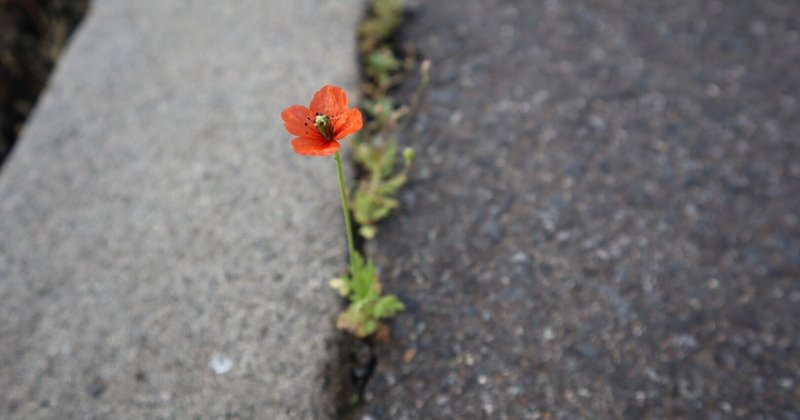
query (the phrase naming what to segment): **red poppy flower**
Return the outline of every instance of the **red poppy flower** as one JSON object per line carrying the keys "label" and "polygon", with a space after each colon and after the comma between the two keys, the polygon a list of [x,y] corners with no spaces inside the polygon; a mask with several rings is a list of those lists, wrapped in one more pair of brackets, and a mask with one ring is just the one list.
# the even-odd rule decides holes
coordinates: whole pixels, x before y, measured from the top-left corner
{"label": "red poppy flower", "polygon": [[287,108],[280,114],[288,132],[296,136],[291,142],[295,152],[301,155],[324,156],[330,156],[339,150],[339,140],[360,130],[363,125],[361,112],[356,108],[347,109],[347,97],[345,92],[341,87],[326,85],[316,92],[308,108],[298,105],[294,105]]}

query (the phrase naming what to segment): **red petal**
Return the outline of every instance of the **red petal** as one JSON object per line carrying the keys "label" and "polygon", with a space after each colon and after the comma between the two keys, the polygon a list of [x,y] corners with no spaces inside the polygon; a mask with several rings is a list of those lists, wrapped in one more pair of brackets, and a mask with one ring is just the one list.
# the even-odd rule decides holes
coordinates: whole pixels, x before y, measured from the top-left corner
{"label": "red petal", "polygon": [[338,140],[355,133],[359,131],[363,126],[362,113],[356,108],[346,110],[346,111],[338,115],[333,122],[335,130],[334,140]]}
{"label": "red petal", "polygon": [[331,141],[323,139],[297,137],[290,142],[296,153],[301,155],[316,156],[328,156],[332,155],[339,150],[339,143],[336,141]]}
{"label": "red petal", "polygon": [[331,85],[326,85],[316,92],[310,104],[311,111],[324,114],[330,117],[334,117],[347,110],[347,97],[345,91],[339,87]]}
{"label": "red petal", "polygon": [[282,111],[281,117],[288,132],[294,135],[309,138],[323,138],[319,133],[314,124],[315,114],[309,109],[299,105],[294,105]]}

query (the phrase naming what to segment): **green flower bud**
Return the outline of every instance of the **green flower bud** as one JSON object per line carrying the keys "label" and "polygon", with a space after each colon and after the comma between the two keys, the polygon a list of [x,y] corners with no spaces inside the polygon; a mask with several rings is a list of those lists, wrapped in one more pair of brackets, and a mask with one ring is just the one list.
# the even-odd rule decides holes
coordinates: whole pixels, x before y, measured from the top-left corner
{"label": "green flower bud", "polygon": [[403,155],[405,162],[407,166],[410,166],[415,156],[415,153],[413,149],[409,147],[406,147],[403,151]]}
{"label": "green flower bud", "polygon": [[374,238],[377,232],[377,228],[373,225],[364,225],[360,227],[359,232],[365,239],[369,240]]}

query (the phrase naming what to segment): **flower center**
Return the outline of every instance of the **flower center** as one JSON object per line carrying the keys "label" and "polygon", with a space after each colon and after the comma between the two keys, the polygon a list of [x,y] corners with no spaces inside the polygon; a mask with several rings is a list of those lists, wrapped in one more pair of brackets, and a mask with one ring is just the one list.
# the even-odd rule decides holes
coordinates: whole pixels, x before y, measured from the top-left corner
{"label": "flower center", "polygon": [[330,118],[323,114],[318,114],[315,119],[315,125],[320,134],[325,138],[329,140],[333,139],[333,132],[334,132],[332,123],[330,120]]}

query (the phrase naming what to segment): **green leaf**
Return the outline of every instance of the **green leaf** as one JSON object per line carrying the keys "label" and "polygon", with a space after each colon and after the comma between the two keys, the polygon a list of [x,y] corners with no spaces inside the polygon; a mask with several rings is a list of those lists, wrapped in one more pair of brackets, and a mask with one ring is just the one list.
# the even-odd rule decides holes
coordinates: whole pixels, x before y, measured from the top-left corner
{"label": "green leaf", "polygon": [[368,335],[372,334],[377,328],[378,324],[377,320],[373,319],[367,319],[363,324],[363,329],[367,336]]}
{"label": "green leaf", "polygon": [[394,193],[406,183],[407,177],[405,173],[403,172],[388,180],[381,184],[378,190],[378,193],[384,195],[389,195]]}
{"label": "green leaf", "polygon": [[357,310],[354,310],[352,306],[339,314],[336,324],[338,328],[346,330],[357,336],[365,337],[363,325],[365,321],[365,314]]}
{"label": "green leaf", "polygon": [[380,201],[377,202],[377,206],[373,208],[369,218],[374,221],[378,221],[384,218],[395,208],[399,207],[399,201],[395,199],[388,197],[382,197]]}
{"label": "green leaf", "polygon": [[385,96],[374,100],[365,100],[364,108],[369,116],[378,122],[381,127],[384,125],[391,115],[394,110],[394,106],[391,99]]}
{"label": "green leaf", "polygon": [[371,296],[375,292],[377,281],[376,270],[374,265],[371,260],[365,264],[363,259],[357,252],[353,257],[350,267],[350,275],[353,282],[349,285],[352,292],[350,296],[351,301],[360,305],[359,301]]}
{"label": "green leaf", "polygon": [[366,62],[367,72],[374,76],[385,74],[399,70],[400,66],[400,61],[395,56],[391,49],[387,46],[385,46],[369,54],[366,58]]}
{"label": "green leaf", "polygon": [[389,176],[392,172],[394,165],[396,155],[397,151],[397,141],[393,139],[388,141],[387,141],[382,149],[379,160],[379,164],[381,176],[381,178],[385,178]]}
{"label": "green leaf", "polygon": [[373,308],[372,313],[373,316],[379,319],[391,317],[405,308],[403,303],[394,295],[387,295],[380,298]]}
{"label": "green leaf", "polygon": [[355,191],[354,195],[352,208],[354,217],[357,223],[361,225],[368,225],[371,221],[369,216],[371,207],[371,198],[367,193],[360,189]]}

